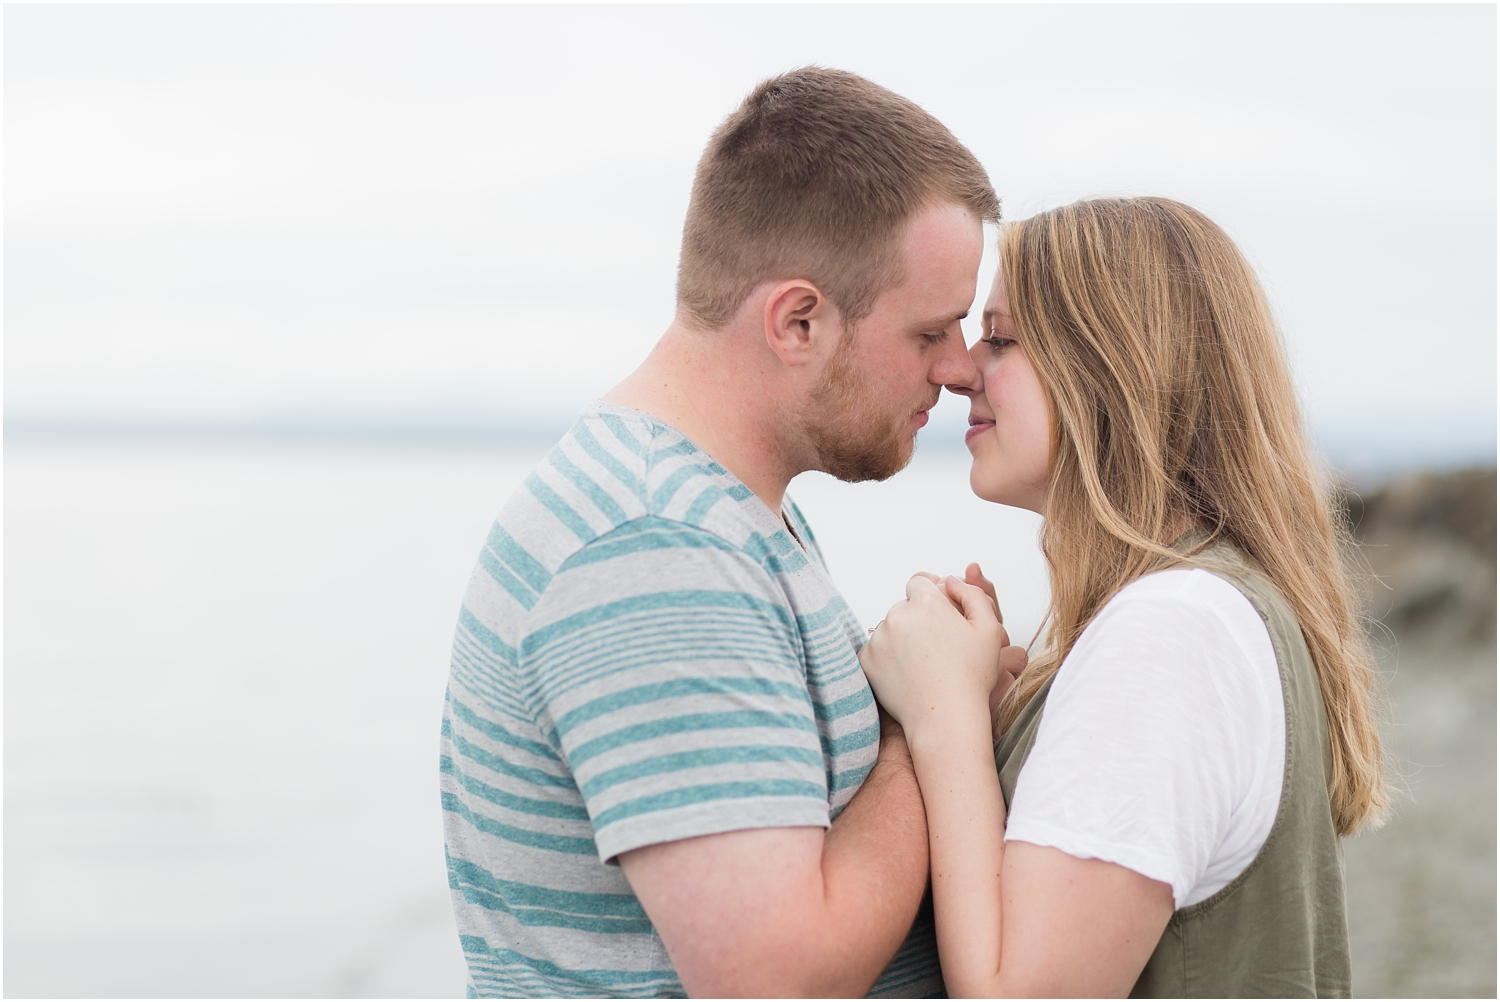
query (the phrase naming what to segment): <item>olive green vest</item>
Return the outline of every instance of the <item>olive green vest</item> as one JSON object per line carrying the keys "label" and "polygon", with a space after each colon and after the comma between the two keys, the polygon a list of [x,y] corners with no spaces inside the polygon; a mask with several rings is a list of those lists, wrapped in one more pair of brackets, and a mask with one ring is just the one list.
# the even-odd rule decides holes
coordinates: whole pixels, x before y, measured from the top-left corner
{"label": "olive green vest", "polygon": [[[1331,752],[1318,680],[1297,620],[1280,594],[1227,544],[1217,544],[1198,556],[1201,566],[1234,585],[1254,606],[1268,626],[1282,681],[1286,719],[1286,760],[1281,798],[1275,822],[1262,849],[1246,870],[1210,898],[1176,911],[1132,990],[1131,997],[1349,997],[1351,988],[1342,849],[1333,823],[1328,792]],[[1013,798],[1017,779],[1032,748],[1051,683],[1049,679],[996,744],[996,759],[1007,809]]]}

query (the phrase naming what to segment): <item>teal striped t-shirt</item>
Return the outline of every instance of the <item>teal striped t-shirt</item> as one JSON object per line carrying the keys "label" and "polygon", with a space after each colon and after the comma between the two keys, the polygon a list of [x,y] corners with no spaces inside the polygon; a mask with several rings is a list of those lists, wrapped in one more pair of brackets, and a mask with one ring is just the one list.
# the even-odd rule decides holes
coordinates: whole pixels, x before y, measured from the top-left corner
{"label": "teal striped t-shirt", "polygon": [[[636,847],[753,827],[827,826],[852,797],[875,763],[879,734],[876,706],[856,657],[865,634],[826,573],[811,531],[792,503],[779,517],[734,476],[670,425],[638,411],[598,402],[588,410],[505,505],[485,543],[459,613],[442,731],[441,778],[448,874],[472,996],[681,997],[683,985],[615,858]],[[920,920],[871,994],[908,997],[943,993],[931,917]]]}

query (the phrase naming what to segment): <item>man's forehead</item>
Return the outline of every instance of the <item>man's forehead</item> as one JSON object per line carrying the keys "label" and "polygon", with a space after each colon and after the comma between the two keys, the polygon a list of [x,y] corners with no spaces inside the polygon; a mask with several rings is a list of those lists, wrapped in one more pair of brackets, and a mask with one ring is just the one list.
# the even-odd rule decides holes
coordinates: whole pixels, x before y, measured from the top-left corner
{"label": "man's forehead", "polygon": [[970,250],[976,239],[982,247],[983,223],[965,207],[956,203],[938,202],[927,204],[912,216],[906,231],[904,242],[908,250],[926,255],[939,254],[963,254]]}
{"label": "man's forehead", "polygon": [[[936,214],[930,209],[919,215],[905,241],[902,286],[911,291],[942,296],[952,294],[954,283],[969,286],[974,282],[983,249],[983,230],[980,222],[960,206],[951,206]],[[966,312],[969,305],[966,301],[962,308]]]}

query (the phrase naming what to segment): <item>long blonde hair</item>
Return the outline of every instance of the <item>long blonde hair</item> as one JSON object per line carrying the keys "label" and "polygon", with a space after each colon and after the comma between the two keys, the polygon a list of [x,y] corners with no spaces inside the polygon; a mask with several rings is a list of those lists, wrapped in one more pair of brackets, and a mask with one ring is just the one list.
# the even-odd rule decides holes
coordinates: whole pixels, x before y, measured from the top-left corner
{"label": "long blonde hair", "polygon": [[1332,748],[1331,803],[1336,829],[1346,835],[1379,816],[1386,805],[1381,745],[1372,712],[1373,660],[1340,551],[1349,536],[1315,470],[1277,328],[1258,280],[1236,246],[1216,224],[1185,204],[1159,198],[1084,200],[1011,224],[1001,231],[1001,265],[1016,334],[1050,400],[1054,432],[1042,544],[1049,564],[1052,593],[1047,640],[1012,690],[999,722],[1005,728],[1057,669],[1092,618],[1117,591],[1148,572],[1194,559],[1169,548],[1189,524],[1206,530],[1205,542],[1230,541],[1278,588],[1298,618],[1319,678]]}

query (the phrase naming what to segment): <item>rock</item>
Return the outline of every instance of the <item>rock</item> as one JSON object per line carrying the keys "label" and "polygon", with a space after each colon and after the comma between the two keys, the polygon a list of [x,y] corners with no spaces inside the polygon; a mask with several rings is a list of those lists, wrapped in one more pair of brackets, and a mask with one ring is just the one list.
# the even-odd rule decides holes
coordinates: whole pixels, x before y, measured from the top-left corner
{"label": "rock", "polygon": [[1383,739],[1394,804],[1386,826],[1344,841],[1355,997],[1493,997],[1495,992],[1496,674],[1496,470],[1489,468],[1405,476],[1364,497],[1347,491],[1343,501],[1359,547],[1355,561],[1370,570],[1369,608],[1382,676]]}
{"label": "rock", "polygon": [[1394,480],[1367,498],[1348,490],[1343,496],[1345,510],[1359,547],[1359,554],[1372,576],[1369,607],[1370,616],[1404,641],[1464,646],[1493,642],[1496,635],[1496,471],[1493,467],[1407,476]]}

